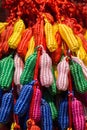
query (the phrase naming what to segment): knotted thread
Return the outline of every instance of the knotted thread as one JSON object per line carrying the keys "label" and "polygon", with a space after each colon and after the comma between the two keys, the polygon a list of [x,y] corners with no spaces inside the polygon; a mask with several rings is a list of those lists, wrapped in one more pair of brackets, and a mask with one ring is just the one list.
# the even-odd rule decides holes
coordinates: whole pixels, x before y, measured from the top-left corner
{"label": "knotted thread", "polygon": [[22,60],[18,55],[17,52],[14,58],[14,64],[15,68],[14,77],[14,81],[15,85],[20,85],[20,77],[23,71],[24,65],[23,61]]}
{"label": "knotted thread", "polygon": [[66,57],[64,57],[62,61],[57,65],[58,77],[56,82],[58,90],[66,91],[68,88],[69,83],[68,79],[69,65],[67,61],[66,62]]}
{"label": "knotted thread", "polygon": [[73,121],[74,129],[77,130],[85,130],[85,119],[83,107],[81,102],[75,98],[74,98],[72,102],[72,109]]}
{"label": "knotted thread", "polygon": [[23,86],[20,93],[19,98],[18,98],[16,103],[14,107],[14,113],[20,116],[24,115],[27,111],[28,109],[29,103],[30,103],[33,91],[33,88],[32,87],[35,82],[34,80],[28,84]]}
{"label": "knotted thread", "polygon": [[82,68],[79,64],[73,61],[71,61],[70,70],[71,70],[71,74],[72,74],[75,85],[77,91],[81,93],[83,93],[87,91],[87,82],[83,73]]}
{"label": "knotted thread", "polygon": [[52,130],[53,128],[52,116],[50,107],[48,103],[43,99],[42,98],[41,109],[41,116],[42,114],[41,118],[41,122],[42,130]]}
{"label": "knotted thread", "polygon": [[53,81],[53,77],[51,69],[52,69],[52,63],[51,59],[48,54],[44,51],[43,51],[41,56],[40,59],[40,81],[42,86],[49,87],[51,84],[52,86]]}
{"label": "knotted thread", "polygon": [[29,119],[27,122],[27,130],[42,130],[35,124],[34,120]]}
{"label": "knotted thread", "polygon": [[0,123],[7,123],[9,121],[12,108],[13,104],[13,97],[12,93],[5,93],[2,98],[2,100],[0,110]]}

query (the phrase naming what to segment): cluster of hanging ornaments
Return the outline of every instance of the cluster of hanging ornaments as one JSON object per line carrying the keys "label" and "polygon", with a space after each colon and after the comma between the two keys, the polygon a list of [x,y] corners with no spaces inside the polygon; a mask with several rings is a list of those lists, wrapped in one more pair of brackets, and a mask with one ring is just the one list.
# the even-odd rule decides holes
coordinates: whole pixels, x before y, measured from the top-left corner
{"label": "cluster of hanging ornaments", "polygon": [[[79,4],[75,1],[72,2],[68,0],[13,0],[4,0],[3,3],[3,7],[7,9],[8,15],[6,22],[0,22],[0,123],[1,127],[5,126],[10,123],[10,130],[66,130],[86,130],[87,112],[87,30],[86,26],[87,18],[85,9],[87,8],[87,4],[85,0],[81,5],[80,1]],[[80,9],[83,9],[81,15],[80,13]],[[82,18],[82,14],[84,14]]]}

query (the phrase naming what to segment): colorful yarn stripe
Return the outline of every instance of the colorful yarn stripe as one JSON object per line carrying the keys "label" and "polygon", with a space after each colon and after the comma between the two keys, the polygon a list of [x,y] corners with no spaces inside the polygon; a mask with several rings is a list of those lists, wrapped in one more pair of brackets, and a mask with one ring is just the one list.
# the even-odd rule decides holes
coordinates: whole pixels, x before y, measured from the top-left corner
{"label": "colorful yarn stripe", "polygon": [[54,100],[52,96],[47,92],[45,92],[44,95],[44,99],[46,100],[50,107],[51,108],[52,118],[54,120],[57,118],[58,114],[56,106],[54,102]]}
{"label": "colorful yarn stripe", "polygon": [[8,89],[10,86],[12,82],[14,71],[14,62],[12,58],[12,55],[9,56],[3,59],[3,61],[1,63],[1,68],[0,81],[0,87],[3,89]]}
{"label": "colorful yarn stripe", "polygon": [[29,102],[30,103],[33,91],[33,88],[32,87],[35,82],[34,80],[28,84],[23,86],[20,93],[19,98],[18,98],[16,103],[14,107],[14,113],[20,116],[24,115],[27,111],[29,106]]}
{"label": "colorful yarn stripe", "polygon": [[39,90],[39,86],[35,85],[33,88],[33,94],[32,99],[30,105],[29,116],[31,120],[32,118],[35,122],[39,122],[41,118],[41,109],[40,111],[41,100],[42,94],[40,88]]}
{"label": "colorful yarn stripe", "polygon": [[81,66],[77,63],[73,61],[71,61],[71,63],[70,67],[71,73],[73,77],[73,79],[75,83],[76,90],[81,93],[83,93],[87,91],[87,82],[83,73]]}
{"label": "colorful yarn stripe", "polygon": [[41,119],[42,117],[41,122],[42,130],[53,130],[53,126],[52,117],[51,110],[49,104],[43,99],[42,98],[41,109],[41,116],[42,114]]}
{"label": "colorful yarn stripe", "polygon": [[14,64],[15,68],[14,77],[14,81],[15,85],[20,85],[20,77],[23,71],[24,65],[23,61],[22,60],[18,55],[17,52],[14,58]]}
{"label": "colorful yarn stripe", "polygon": [[61,101],[59,107],[58,121],[58,124],[60,128],[60,130],[64,130],[68,128],[69,123],[68,110],[68,103],[67,99],[65,99]]}
{"label": "colorful yarn stripe", "polygon": [[42,130],[35,124],[34,120],[29,119],[27,122],[27,130]]}
{"label": "colorful yarn stripe", "polygon": [[25,30],[23,34],[20,42],[17,48],[17,51],[20,56],[24,58],[27,52],[28,46],[29,41],[32,35],[32,30],[33,29],[29,28]]}
{"label": "colorful yarn stripe", "polygon": [[52,66],[52,71],[53,77],[54,79],[52,84],[48,89],[49,93],[53,96],[55,96],[57,94],[56,81],[56,80],[54,72],[54,68]]}
{"label": "colorful yarn stripe", "polygon": [[42,54],[40,58],[40,81],[42,86],[48,87],[52,85],[53,81],[53,77],[51,69],[52,69],[52,63],[51,59],[47,53],[43,50]]}
{"label": "colorful yarn stripe", "polygon": [[58,77],[56,82],[58,90],[66,91],[68,88],[69,83],[68,79],[69,65],[67,61],[66,62],[66,57],[64,57],[62,61],[57,65]]}
{"label": "colorful yarn stripe", "polygon": [[9,121],[11,112],[12,111],[13,101],[13,97],[12,93],[5,93],[2,98],[2,101],[0,109],[0,123],[7,123]]}
{"label": "colorful yarn stripe", "polygon": [[24,85],[25,84],[26,84],[33,80],[34,71],[35,65],[36,64],[37,52],[35,52],[26,60],[25,64],[24,69],[21,75],[20,79],[20,83]]}
{"label": "colorful yarn stripe", "polygon": [[79,57],[72,56],[72,58],[71,56],[72,60],[81,65],[85,78],[87,79],[87,68],[83,62],[83,61],[78,58]]}
{"label": "colorful yarn stripe", "polygon": [[74,129],[77,130],[85,130],[85,119],[83,107],[81,102],[75,98],[74,98],[72,102],[72,109],[73,121]]}

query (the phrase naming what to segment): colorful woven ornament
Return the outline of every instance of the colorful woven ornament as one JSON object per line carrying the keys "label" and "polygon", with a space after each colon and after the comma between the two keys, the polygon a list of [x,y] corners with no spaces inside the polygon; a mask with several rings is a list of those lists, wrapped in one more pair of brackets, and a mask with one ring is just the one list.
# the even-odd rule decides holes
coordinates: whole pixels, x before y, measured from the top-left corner
{"label": "colorful woven ornament", "polygon": [[30,103],[33,91],[33,88],[32,87],[35,82],[34,80],[28,84],[23,86],[20,93],[19,98],[18,98],[16,103],[14,107],[14,113],[20,116],[24,115],[27,111],[29,106],[29,102]]}
{"label": "colorful woven ornament", "polygon": [[74,98],[72,102],[72,109],[73,121],[74,129],[77,130],[85,130],[85,119],[83,107],[81,102],[75,98]]}
{"label": "colorful woven ornament", "polygon": [[20,85],[20,77],[23,71],[24,65],[24,64],[22,60],[18,55],[17,52],[14,58],[14,64],[15,68],[14,75],[14,81],[15,85]]}
{"label": "colorful woven ornament", "polygon": [[77,91],[81,93],[83,93],[87,91],[87,82],[83,73],[82,68],[79,64],[73,61],[71,61],[70,70],[71,70],[71,74],[72,74],[75,85]]}
{"label": "colorful woven ornament", "polygon": [[2,101],[0,109],[0,123],[5,123],[9,121],[12,108],[13,104],[13,97],[12,93],[5,93],[2,98]]}
{"label": "colorful woven ornament", "polygon": [[68,103],[67,99],[63,99],[60,103],[59,107],[58,120],[58,124],[61,130],[64,130],[68,128],[69,123],[68,110]]}
{"label": "colorful woven ornament", "polygon": [[32,29],[30,28],[29,30],[29,28],[25,30],[22,36],[20,43],[18,44],[17,51],[20,56],[24,58],[27,52],[28,46],[29,41],[32,35]]}
{"label": "colorful woven ornament", "polygon": [[51,108],[52,118],[54,120],[57,118],[58,114],[56,106],[54,102],[54,99],[53,98],[49,93],[45,92],[44,95],[44,99],[46,100],[50,107]]}
{"label": "colorful woven ornament", "polygon": [[27,130],[41,130],[37,125],[36,126],[34,120],[29,119],[27,122]]}
{"label": "colorful woven ornament", "polygon": [[52,71],[53,77],[54,79],[52,84],[48,89],[49,93],[53,96],[55,96],[57,94],[56,81],[56,80],[54,72],[54,68],[52,66]]}
{"label": "colorful woven ornament", "polygon": [[42,54],[40,58],[40,81],[42,86],[48,87],[52,85],[53,81],[53,77],[51,69],[52,69],[52,63],[51,59],[47,53],[46,53],[43,49]]}
{"label": "colorful woven ornament", "polygon": [[57,65],[58,75],[57,81],[56,82],[58,90],[66,91],[68,88],[69,83],[68,79],[69,65],[67,61],[66,62],[66,57],[64,57],[62,61]]}
{"label": "colorful woven ornament", "polygon": [[39,86],[35,85],[33,88],[33,94],[32,99],[30,105],[29,116],[31,120],[32,118],[35,122],[39,122],[41,118],[41,109],[40,111],[41,100],[42,94],[40,88],[39,90]]}
{"label": "colorful woven ornament", "polygon": [[25,63],[24,69],[21,75],[20,79],[20,83],[23,85],[28,83],[33,80],[34,71],[35,65],[36,64],[37,52],[35,52],[29,57],[28,57]]}
{"label": "colorful woven ornament", "polygon": [[42,130],[53,130],[53,126],[52,117],[51,110],[49,104],[43,99],[42,98],[41,109],[41,116],[42,114],[41,118],[41,122]]}
{"label": "colorful woven ornament", "polygon": [[87,68],[83,62],[83,61],[78,58],[79,57],[72,56],[72,58],[71,56],[72,60],[81,65],[85,78],[87,79]]}
{"label": "colorful woven ornament", "polygon": [[12,58],[12,55],[9,56],[3,59],[1,63],[1,67],[0,80],[0,87],[3,89],[8,89],[10,86],[12,82],[14,71],[14,62]]}

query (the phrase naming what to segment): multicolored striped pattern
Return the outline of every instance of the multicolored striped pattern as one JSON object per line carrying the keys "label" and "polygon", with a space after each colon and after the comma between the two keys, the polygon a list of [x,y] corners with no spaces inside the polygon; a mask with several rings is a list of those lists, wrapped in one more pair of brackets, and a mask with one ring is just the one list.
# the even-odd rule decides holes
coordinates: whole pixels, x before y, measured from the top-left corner
{"label": "multicolored striped pattern", "polygon": [[32,81],[33,79],[34,73],[35,63],[36,65],[37,52],[35,52],[29,57],[28,57],[25,63],[24,69],[21,75],[20,79],[20,83],[23,85],[28,83]]}
{"label": "multicolored striped pattern", "polygon": [[0,75],[0,87],[3,89],[9,89],[10,85],[11,85],[14,73],[14,62],[12,56],[13,55],[11,55],[7,57],[2,60],[0,64],[1,64],[0,67],[1,65],[1,69],[0,72],[1,70]]}
{"label": "multicolored striped pattern", "polygon": [[69,83],[68,79],[69,65],[67,61],[66,62],[66,57],[64,57],[62,61],[57,65],[58,77],[56,82],[58,90],[66,91],[68,88]]}
{"label": "multicolored striped pattern", "polygon": [[71,72],[75,85],[77,91],[81,93],[83,93],[87,91],[87,80],[86,80],[84,75],[82,69],[81,65],[73,61],[71,61],[71,63],[70,68]]}
{"label": "multicolored striped pattern", "polygon": [[75,98],[74,98],[72,102],[72,109],[73,121],[74,129],[77,130],[85,130],[85,119],[83,107],[81,102]]}
{"label": "multicolored striped pattern", "polygon": [[48,87],[52,85],[53,81],[53,77],[51,69],[52,69],[52,61],[48,54],[44,51],[43,52],[40,58],[40,81],[42,86]]}
{"label": "multicolored striped pattern", "polygon": [[9,121],[11,112],[12,111],[13,101],[13,97],[12,93],[5,93],[2,98],[2,101],[0,109],[0,123],[7,123]]}
{"label": "multicolored striped pattern", "polygon": [[51,110],[49,104],[43,99],[42,98],[41,107],[41,116],[42,114],[41,119],[41,123],[42,129],[40,130],[53,130],[53,126],[52,117]]}
{"label": "multicolored striped pattern", "polygon": [[60,130],[64,130],[68,128],[69,123],[68,110],[68,103],[67,99],[63,99],[60,103],[59,107],[58,118],[58,124],[60,128]]}
{"label": "multicolored striped pattern", "polygon": [[15,68],[14,75],[14,81],[15,85],[20,85],[20,77],[22,73],[24,68],[24,64],[21,58],[22,57],[18,57],[20,56],[16,53],[15,57],[14,58],[14,64]]}
{"label": "multicolored striped pattern", "polygon": [[42,94],[40,88],[39,90],[39,86],[35,86],[37,85],[33,86],[33,94],[32,99],[30,104],[29,117],[35,121],[35,122],[39,122],[41,118],[41,112],[40,108],[41,104],[41,100]]}
{"label": "multicolored striped pattern", "polygon": [[14,107],[14,113],[20,116],[24,115],[27,111],[29,106],[30,101],[31,101],[33,90],[33,88],[32,87],[35,82],[34,80],[28,84],[23,86],[20,93],[19,98],[18,98],[16,103]]}

